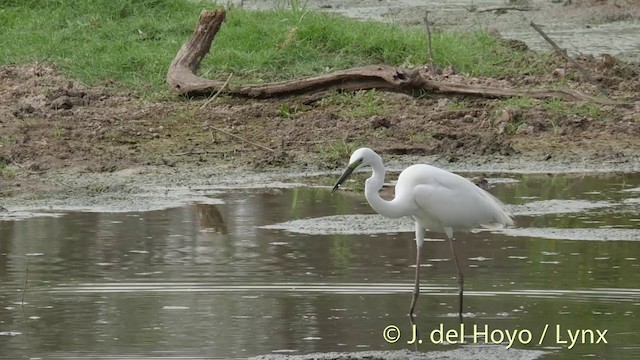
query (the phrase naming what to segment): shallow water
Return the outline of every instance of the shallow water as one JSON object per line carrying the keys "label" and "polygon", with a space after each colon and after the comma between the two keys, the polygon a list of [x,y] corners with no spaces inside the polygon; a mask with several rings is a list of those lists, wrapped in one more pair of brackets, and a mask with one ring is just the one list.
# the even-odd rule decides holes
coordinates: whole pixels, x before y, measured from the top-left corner
{"label": "shallow water", "polygon": [[[16,220],[7,215],[0,222],[0,358],[91,358],[104,357],[243,358],[264,354],[305,354],[313,352],[417,349],[408,343],[412,329],[406,315],[411,295],[415,247],[410,222],[379,223],[377,215],[352,217],[356,214],[373,214],[361,194],[343,191],[331,196],[327,186],[272,189],[228,189],[212,192],[210,201],[154,211],[106,213],[65,211],[57,215]],[[532,334],[530,343],[514,342],[514,349],[547,351],[543,359],[636,359],[640,351],[640,173],[602,176],[493,175],[491,192],[513,208],[519,228],[505,231],[486,231],[458,236],[465,270],[465,345],[434,343],[429,335],[442,324],[443,330],[458,329],[455,270],[448,245],[435,234],[425,245],[421,299],[418,304],[417,328],[423,343],[416,348],[421,352],[473,348],[473,328]],[[388,325],[397,326],[401,333],[399,342],[388,344],[381,334]],[[585,334],[571,350],[568,330],[593,330]],[[334,177],[294,181],[329,185]],[[606,344],[599,342],[597,330],[605,333]],[[549,329],[541,345],[537,344],[547,324]],[[541,354],[529,352],[524,358],[540,358]],[[479,344],[493,341],[478,335]],[[477,356],[491,358],[491,352],[482,352]]]}

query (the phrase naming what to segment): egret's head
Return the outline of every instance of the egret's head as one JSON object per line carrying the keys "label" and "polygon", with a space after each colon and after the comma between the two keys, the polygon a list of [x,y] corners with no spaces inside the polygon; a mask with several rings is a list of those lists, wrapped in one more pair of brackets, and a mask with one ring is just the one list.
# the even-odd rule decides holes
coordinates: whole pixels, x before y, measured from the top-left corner
{"label": "egret's head", "polygon": [[343,183],[346,182],[355,170],[363,166],[371,165],[373,160],[379,157],[374,151],[368,148],[359,148],[351,155],[348,167],[340,177],[333,188],[332,193],[338,190]]}

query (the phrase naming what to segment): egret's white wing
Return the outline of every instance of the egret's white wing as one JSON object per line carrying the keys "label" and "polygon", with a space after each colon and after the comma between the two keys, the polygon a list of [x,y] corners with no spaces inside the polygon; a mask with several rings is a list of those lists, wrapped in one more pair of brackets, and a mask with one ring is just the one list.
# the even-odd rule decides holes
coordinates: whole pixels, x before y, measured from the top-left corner
{"label": "egret's white wing", "polygon": [[425,223],[438,223],[444,228],[449,227],[460,230],[470,229],[485,225],[500,224],[509,226],[513,223],[508,213],[501,202],[490,194],[463,177],[431,166],[425,166],[412,177],[420,176],[420,181],[416,181],[413,190],[413,195],[421,214],[418,218],[425,217]]}

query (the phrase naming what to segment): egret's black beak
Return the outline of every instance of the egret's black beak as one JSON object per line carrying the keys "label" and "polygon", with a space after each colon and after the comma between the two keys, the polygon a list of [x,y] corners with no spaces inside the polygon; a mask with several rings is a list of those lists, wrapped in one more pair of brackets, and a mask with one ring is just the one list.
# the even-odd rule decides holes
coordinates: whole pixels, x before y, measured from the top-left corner
{"label": "egret's black beak", "polygon": [[332,194],[339,189],[344,182],[351,176],[353,172],[362,162],[363,161],[356,161],[348,166],[348,167],[340,177],[336,183],[332,190]]}

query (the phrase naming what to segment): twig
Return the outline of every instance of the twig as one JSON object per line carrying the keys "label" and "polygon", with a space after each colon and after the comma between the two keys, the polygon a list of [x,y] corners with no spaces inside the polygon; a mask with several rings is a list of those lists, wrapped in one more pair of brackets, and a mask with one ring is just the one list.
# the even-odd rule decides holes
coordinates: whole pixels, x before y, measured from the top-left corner
{"label": "twig", "polygon": [[569,62],[574,65],[575,68],[579,70],[586,79],[597,87],[597,88],[603,95],[608,96],[608,93],[602,88],[599,85],[586,69],[583,66],[573,59],[550,38],[543,31],[538,25],[531,21],[530,24],[549,44],[551,44],[557,53]]}
{"label": "twig", "polygon": [[287,144],[319,144],[326,143],[326,140],[290,140],[285,142]]}
{"label": "twig", "polygon": [[223,154],[229,152],[235,151],[236,150],[223,151],[219,151],[199,150],[193,150],[184,152],[176,153],[171,153],[167,155],[170,156],[185,156],[192,155],[211,154]]}
{"label": "twig", "polygon": [[267,147],[264,146],[256,143],[244,138],[221,129],[212,126],[208,126],[212,129],[219,132],[237,139],[255,146],[268,151],[275,153],[276,151]]}
{"label": "twig", "polygon": [[204,109],[207,105],[216,99],[221,92],[228,84],[233,74],[231,72],[227,79],[224,83],[215,94],[200,107],[200,109]]}
{"label": "twig", "polygon": [[478,13],[496,11],[507,11],[511,10],[518,11],[530,11],[534,10],[530,7],[514,6],[500,6],[496,7],[490,7],[482,9],[478,9],[474,11]]}
{"label": "twig", "polygon": [[425,12],[424,20],[426,27],[428,38],[428,46],[430,65],[432,77],[436,75],[436,71],[434,63],[434,59],[432,45],[432,39],[428,18],[428,11]]}
{"label": "twig", "polygon": [[[256,143],[244,138],[221,129],[214,127],[210,125],[207,125],[208,128],[240,140],[242,141],[263,149],[275,153],[276,151],[272,149]],[[200,150],[196,150],[192,149],[184,152],[176,153],[171,153],[167,155],[172,156],[185,156],[203,154],[217,154],[229,152],[230,151],[218,151]],[[216,140],[212,140],[208,145],[213,144]],[[213,139],[213,132],[210,133]]]}
{"label": "twig", "polygon": [[39,175],[46,173],[46,171],[36,171],[28,169],[27,166],[26,166],[15,161],[11,155],[9,155],[9,159],[11,162],[11,164],[15,165],[23,171],[30,174]]}

